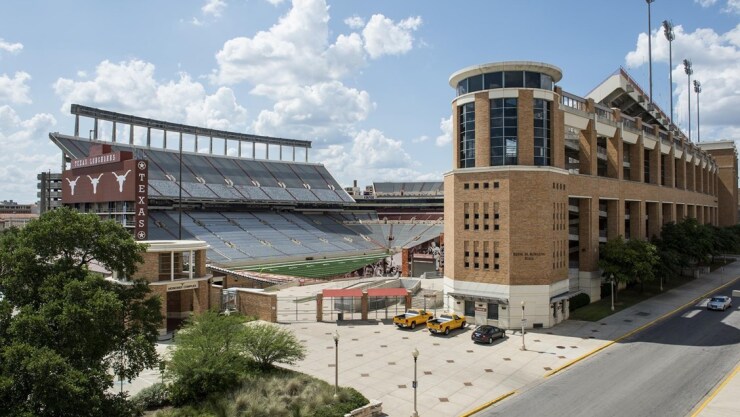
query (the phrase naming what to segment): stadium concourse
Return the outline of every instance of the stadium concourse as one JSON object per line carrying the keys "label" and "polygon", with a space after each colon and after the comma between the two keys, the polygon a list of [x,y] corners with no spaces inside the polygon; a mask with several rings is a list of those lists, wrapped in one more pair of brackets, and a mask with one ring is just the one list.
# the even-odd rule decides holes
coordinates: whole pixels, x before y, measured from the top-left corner
{"label": "stadium concourse", "polygon": [[[91,212],[116,221],[132,231],[138,240],[160,241],[195,240],[207,243],[207,263],[214,276],[229,272],[239,276],[250,275],[258,288],[297,280],[388,275],[398,276],[401,272],[402,253],[427,252],[431,241],[439,246],[442,229],[442,183],[375,183],[370,192],[356,200],[345,191],[322,164],[307,162],[310,142],[227,132],[148,119],[72,104],[76,121],[74,135],[50,133],[49,138],[62,150],[65,169],[62,192],[64,204],[83,212]],[[126,187],[145,172],[146,182],[135,184],[145,197],[126,194]],[[147,170],[128,175],[126,159],[145,165]],[[87,121],[92,123],[89,138],[81,137],[79,131],[88,132],[80,123]],[[255,150],[258,144],[265,146],[266,159],[258,159]],[[293,148],[291,161],[282,160],[284,147]],[[305,151],[305,162],[296,161],[296,150]],[[267,158],[277,146],[280,160]],[[242,157],[242,149],[251,146],[251,155]],[[214,144],[223,141],[223,154]],[[147,217],[140,218],[143,208]]]}

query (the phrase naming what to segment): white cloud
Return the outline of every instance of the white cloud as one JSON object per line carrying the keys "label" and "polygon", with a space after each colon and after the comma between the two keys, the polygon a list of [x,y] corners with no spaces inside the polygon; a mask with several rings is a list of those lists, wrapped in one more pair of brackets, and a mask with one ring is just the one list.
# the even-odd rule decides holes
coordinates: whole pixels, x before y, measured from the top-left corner
{"label": "white cloud", "polygon": [[377,14],[372,16],[362,32],[365,43],[365,48],[371,58],[377,58],[384,55],[398,55],[403,54],[411,50],[413,46],[413,37],[412,32],[417,30],[421,26],[422,20],[419,16],[405,19],[396,24],[390,19],[380,14]]}
{"label": "white cloud", "polygon": [[[688,128],[688,100],[690,94],[692,102],[692,129],[696,132],[696,98],[693,88],[689,90],[682,62],[685,57],[692,60],[694,73],[691,79],[699,79],[702,84],[702,92],[700,96],[702,138],[706,140],[718,139],[727,132],[737,132],[740,127],[736,109],[740,107],[740,34],[740,23],[726,33],[717,33],[712,29],[699,28],[692,32],[685,32],[682,26],[676,26],[674,30],[676,35],[673,44],[673,79],[675,84],[673,93],[679,98],[675,102],[675,121],[684,130]],[[628,53],[625,59],[628,66],[638,67],[647,63],[647,34],[639,34],[636,49]],[[668,43],[662,33],[656,31],[653,35],[653,61],[667,63],[669,59],[668,52]]]}
{"label": "white cloud", "polygon": [[0,199],[12,199],[19,202],[27,203],[36,202],[36,175],[40,172],[50,170],[57,170],[60,162],[57,149],[48,141],[48,133],[56,123],[53,116],[45,113],[37,114],[28,119],[23,120],[12,107],[3,104],[0,108],[0,146],[3,150],[0,154],[0,178],[4,178],[0,185]]}
{"label": "white cloud", "polygon": [[179,73],[179,79],[162,82],[155,79],[155,65],[139,60],[134,60],[115,63],[105,60],[96,67],[94,78],[87,80],[75,80],[60,78],[54,83],[54,91],[63,100],[62,111],[66,111],[71,103],[103,107],[107,109],[148,117],[220,129],[240,130],[246,127],[247,111],[237,103],[234,93],[230,88],[222,87],[212,94],[208,94],[201,83],[193,81],[187,73]]}
{"label": "white cloud", "polygon": [[205,4],[201,8],[202,13],[206,16],[211,16],[215,18],[220,18],[224,10],[227,6],[227,3],[223,0],[206,0]]}
{"label": "white cloud", "polygon": [[452,116],[446,118],[441,118],[440,123],[440,129],[442,134],[436,137],[435,144],[441,147],[448,145],[452,140],[452,124],[451,122]]}
{"label": "white cloud", "polygon": [[190,23],[195,26],[203,26],[204,24],[204,22],[200,20],[196,17],[192,17]]}
{"label": "white cloud", "polygon": [[703,7],[709,7],[715,4],[716,4],[717,0],[694,0],[694,2],[699,4]]}
{"label": "white cloud", "polygon": [[724,12],[740,14],[740,0],[728,0],[726,6],[723,10]]}
{"label": "white cloud", "polygon": [[431,180],[438,181],[441,177],[441,173],[425,173],[418,170],[419,163],[415,161],[405,149],[401,141],[387,137],[380,131],[376,129],[358,131],[351,143],[344,145],[336,144],[317,149],[315,159],[322,161],[342,185],[351,184],[353,179],[371,179],[375,181],[418,181]]}
{"label": "white cloud", "polygon": [[374,106],[367,92],[347,87],[338,81],[330,81],[304,86],[288,86],[277,89],[270,88],[279,97],[271,110],[264,110],[260,112],[253,126],[253,130],[259,134],[284,136],[323,141],[336,142],[351,132],[354,124],[365,119]]}
{"label": "white cloud", "polygon": [[365,20],[362,18],[358,16],[354,15],[354,16],[349,17],[344,20],[344,23],[352,29],[360,29],[364,27],[365,25]]}
{"label": "white cloud", "polygon": [[4,51],[8,52],[12,54],[16,54],[18,53],[23,49],[23,45],[20,43],[11,43],[7,41],[6,41],[2,38],[0,38],[0,51]]}
{"label": "white cloud", "polygon": [[32,101],[29,95],[30,87],[25,83],[31,79],[31,77],[28,73],[20,71],[14,74],[13,78],[11,78],[6,74],[0,75],[0,103],[27,104],[30,104]]}
{"label": "white cloud", "polygon": [[274,6],[277,6],[283,3],[285,1],[283,0],[266,0],[266,1]]}
{"label": "white cloud", "polygon": [[[223,85],[246,83],[252,84],[251,93],[273,101],[272,108],[261,111],[252,126],[258,134],[291,135],[304,139],[317,139],[329,142],[337,142],[346,138],[354,129],[353,124],[366,119],[374,106],[367,91],[346,86],[343,81],[346,77],[359,71],[373,55],[369,53],[366,38],[359,33],[339,34],[331,41],[328,23],[330,19],[329,10],[325,0],[293,0],[292,6],[273,26],[250,37],[239,37],[228,40],[216,55],[218,66],[211,74],[211,82]],[[373,44],[370,48],[376,56],[391,53],[404,53],[412,47],[412,40],[397,33],[415,30],[421,23],[419,18],[406,19],[397,24],[377,14],[370,31]],[[385,39],[375,33],[381,23],[395,34]],[[402,38],[403,47],[384,45],[385,40]],[[353,24],[358,24],[362,19],[358,17]]]}

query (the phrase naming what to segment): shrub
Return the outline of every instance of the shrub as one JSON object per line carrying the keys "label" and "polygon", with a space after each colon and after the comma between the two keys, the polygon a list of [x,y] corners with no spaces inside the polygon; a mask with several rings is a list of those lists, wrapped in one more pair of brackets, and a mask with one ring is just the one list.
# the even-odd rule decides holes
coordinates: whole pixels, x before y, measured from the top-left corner
{"label": "shrub", "polygon": [[292,364],[305,357],[305,347],[300,343],[292,332],[277,325],[266,323],[256,323],[246,326],[247,329],[243,339],[243,348],[252,358],[260,368],[265,369],[271,368],[274,363]]}
{"label": "shrub", "polygon": [[569,299],[569,311],[573,311],[579,308],[590,304],[590,296],[584,293],[580,293]]}
{"label": "shrub", "polygon": [[143,410],[151,410],[164,407],[170,404],[170,393],[167,385],[158,381],[157,383],[143,389],[131,398],[131,401],[139,408]]}

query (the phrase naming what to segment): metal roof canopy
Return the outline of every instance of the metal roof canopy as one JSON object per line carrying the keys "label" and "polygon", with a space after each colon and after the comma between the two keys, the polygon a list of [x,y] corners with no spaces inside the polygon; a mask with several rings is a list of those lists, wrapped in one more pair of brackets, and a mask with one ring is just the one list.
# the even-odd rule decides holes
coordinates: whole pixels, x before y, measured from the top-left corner
{"label": "metal roof canopy", "polygon": [[471,301],[475,301],[508,305],[510,301],[506,298],[501,298],[488,296],[476,295],[472,294],[454,293],[448,293],[447,295],[451,296],[456,299],[459,299]]}
{"label": "metal roof canopy", "polygon": [[[71,113],[76,116],[81,116],[95,119],[97,127],[97,121],[101,120],[148,128],[152,128],[165,131],[178,133],[191,134],[198,136],[267,144],[280,145],[305,148],[311,148],[311,141],[291,139],[278,138],[242,133],[231,132],[164,121],[150,119],[76,104],[71,104]],[[76,123],[76,127],[75,136],[79,136],[78,123]],[[95,133],[97,137],[97,128]]]}
{"label": "metal roof canopy", "polygon": [[335,298],[340,297],[362,297],[363,294],[361,289],[322,289],[322,295],[324,298],[331,297]]}
{"label": "metal roof canopy", "polygon": [[385,297],[404,296],[408,295],[408,290],[405,288],[370,288],[366,291],[368,296],[377,297]]}

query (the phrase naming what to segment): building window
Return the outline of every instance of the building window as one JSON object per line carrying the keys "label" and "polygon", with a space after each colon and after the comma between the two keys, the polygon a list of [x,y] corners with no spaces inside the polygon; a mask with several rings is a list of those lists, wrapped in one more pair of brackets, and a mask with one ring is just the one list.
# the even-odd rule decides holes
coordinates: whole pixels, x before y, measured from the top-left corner
{"label": "building window", "polygon": [[498,320],[498,304],[494,303],[488,303],[487,308],[487,319],[492,320]]}
{"label": "building window", "polygon": [[467,103],[458,107],[459,115],[459,147],[460,151],[459,160],[459,164],[460,168],[467,168],[475,166],[475,107],[474,103]]}
{"label": "building window", "polygon": [[474,317],[475,315],[475,303],[474,301],[466,300],[464,303],[464,315],[470,317]]}
{"label": "building window", "polygon": [[463,187],[466,191],[467,190],[471,187],[469,187],[469,183],[464,183]]}
{"label": "building window", "polygon": [[494,270],[499,270],[500,266],[499,268],[499,264],[494,264]]}
{"label": "building window", "polygon": [[465,268],[469,268],[469,262],[465,262],[464,264]]}
{"label": "building window", "polygon": [[474,187],[472,188],[476,189],[479,189],[479,183],[474,183]]}
{"label": "building window", "polygon": [[483,184],[483,188],[486,189],[490,188],[489,187],[489,183],[488,182],[484,182]]}
{"label": "building window", "polygon": [[493,188],[499,188],[499,181],[498,183],[497,181],[493,183]]}
{"label": "building window", "polygon": [[551,141],[550,118],[550,110],[551,102],[543,99],[534,99],[534,161],[535,166],[549,166],[551,161],[550,156]]}
{"label": "building window", "polygon": [[499,230],[499,225],[497,224],[494,225],[494,230]]}
{"label": "building window", "polygon": [[[517,165],[518,133],[517,104],[518,98],[503,98],[490,100],[490,121],[491,153],[490,157],[492,166],[511,165]],[[497,189],[495,181],[493,187]]]}

